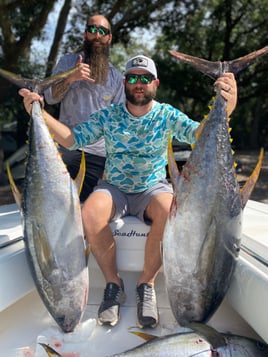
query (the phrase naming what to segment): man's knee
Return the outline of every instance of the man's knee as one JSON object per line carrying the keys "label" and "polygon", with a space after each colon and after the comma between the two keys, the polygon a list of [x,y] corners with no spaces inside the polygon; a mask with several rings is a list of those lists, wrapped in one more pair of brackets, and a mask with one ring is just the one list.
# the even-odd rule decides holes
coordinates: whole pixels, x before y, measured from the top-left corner
{"label": "man's knee", "polygon": [[165,192],[157,195],[153,197],[148,206],[146,210],[146,214],[152,221],[159,220],[166,220],[167,217],[169,213],[173,197],[173,194]]}
{"label": "man's knee", "polygon": [[108,194],[104,192],[98,191],[97,192],[93,192],[87,199],[84,204],[82,208],[82,216],[83,220],[88,222],[89,221],[93,224],[97,221],[104,221],[102,220],[108,221],[110,220],[113,210],[113,204],[112,197]]}

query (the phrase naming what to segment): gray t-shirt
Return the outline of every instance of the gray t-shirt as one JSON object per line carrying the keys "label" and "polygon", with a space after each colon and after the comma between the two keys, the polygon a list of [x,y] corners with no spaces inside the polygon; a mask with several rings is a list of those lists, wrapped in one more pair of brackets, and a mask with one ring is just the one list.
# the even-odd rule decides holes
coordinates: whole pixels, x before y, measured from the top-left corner
{"label": "gray t-shirt", "polygon": [[[113,103],[125,102],[125,95],[123,83],[123,75],[109,62],[109,71],[107,81],[103,84],[95,84],[84,80],[73,82],[65,96],[60,103],[60,113],[59,120],[66,125],[71,128],[85,121],[87,121],[90,114],[106,107]],[[60,59],[53,71],[53,75],[63,72],[75,67],[79,57],[79,54],[67,54],[60,58]],[[104,139],[102,138],[93,144],[88,145],[82,149],[92,154],[100,156],[106,156],[105,145]],[[59,102],[52,97],[52,90],[50,86],[44,93],[45,99],[48,104],[55,104]]]}

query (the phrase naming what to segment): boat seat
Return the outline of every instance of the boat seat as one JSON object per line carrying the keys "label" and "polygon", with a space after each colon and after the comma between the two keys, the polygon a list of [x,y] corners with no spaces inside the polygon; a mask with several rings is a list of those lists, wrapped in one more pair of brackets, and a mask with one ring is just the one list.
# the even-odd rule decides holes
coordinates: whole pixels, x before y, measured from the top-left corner
{"label": "boat seat", "polygon": [[[116,242],[117,266],[119,271],[136,271],[134,272],[142,271],[143,267],[144,253],[145,244],[148,233],[150,229],[150,226],[141,221],[137,218],[132,216],[127,216],[110,223],[111,228]],[[92,255],[89,260],[89,269],[94,269],[98,267],[96,261]]]}

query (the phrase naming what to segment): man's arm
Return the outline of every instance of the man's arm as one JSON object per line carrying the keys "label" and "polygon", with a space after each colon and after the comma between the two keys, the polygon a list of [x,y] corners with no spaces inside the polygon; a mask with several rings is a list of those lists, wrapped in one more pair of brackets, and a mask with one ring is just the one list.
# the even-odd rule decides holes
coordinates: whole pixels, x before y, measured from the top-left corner
{"label": "man's arm", "polygon": [[[46,124],[50,131],[53,136],[53,139],[61,145],[67,148],[71,147],[74,143],[74,137],[71,130],[65,125],[57,120],[44,110],[43,109],[43,114]],[[19,94],[24,98],[23,100],[26,111],[31,115],[32,107],[32,103],[35,101],[39,101],[43,106],[43,98],[39,94],[34,92],[31,92],[27,89],[23,88],[19,90]]]}
{"label": "man's arm", "polygon": [[59,102],[63,99],[68,90],[71,83],[70,79],[68,77],[60,82],[52,86],[52,93],[53,99]]}

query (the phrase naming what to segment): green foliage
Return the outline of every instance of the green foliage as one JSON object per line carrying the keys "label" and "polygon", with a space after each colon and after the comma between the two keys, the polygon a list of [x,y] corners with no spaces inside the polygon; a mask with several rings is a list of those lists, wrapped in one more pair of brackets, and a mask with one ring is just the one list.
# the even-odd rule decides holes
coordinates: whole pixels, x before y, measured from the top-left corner
{"label": "green foliage", "polygon": [[[228,0],[200,1],[178,2],[178,6],[171,8],[162,24],[163,28],[162,35],[157,39],[156,50],[157,54],[155,58],[158,62],[160,68],[162,88],[160,94],[162,100],[165,96],[170,102],[183,110],[195,119],[201,119],[207,112],[206,106],[213,94],[212,87],[213,82],[184,64],[180,64],[172,59],[168,53],[168,49],[172,49],[192,55],[214,61],[234,59],[261,48],[267,45],[268,31],[267,23],[268,19],[267,8],[268,0],[258,0],[253,3],[249,0],[234,1]],[[237,75],[239,99],[237,109],[233,114],[231,124],[233,128],[232,133],[236,147],[243,148],[255,148],[261,146],[267,146],[268,129],[267,114],[268,98],[267,94],[268,80],[267,56]]]}
{"label": "green foliage", "polygon": [[[75,51],[83,43],[83,33],[87,17],[95,13],[102,13],[111,21],[113,33],[113,43],[111,51],[111,60],[122,72],[127,59],[139,53],[153,57],[157,64],[161,84],[157,96],[158,100],[170,103],[179,108],[195,120],[200,120],[208,111],[208,104],[214,93],[212,80],[183,64],[179,63],[170,56],[168,50],[173,49],[212,61],[234,59],[267,45],[268,31],[268,0],[241,0],[237,1],[227,0],[165,0],[123,1],[73,0],[72,10],[69,14],[67,26],[65,30],[59,55],[63,53]],[[0,67],[10,70],[30,78],[43,78],[46,71],[45,67],[47,52],[42,52],[34,46],[34,40],[42,41],[48,37],[47,29],[45,25],[49,14],[53,11],[54,5],[58,4],[58,0],[48,0],[44,2],[30,0],[18,2],[0,2]],[[255,148],[263,145],[268,147],[268,123],[267,119],[268,99],[267,90],[268,84],[267,56],[237,76],[239,100],[231,122],[235,146],[241,148]],[[24,141],[28,117],[21,105],[21,99],[17,94],[17,89],[0,80],[0,125],[19,119],[18,142]],[[148,34],[143,37],[143,30]]]}

